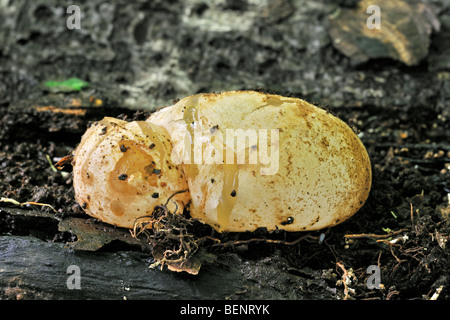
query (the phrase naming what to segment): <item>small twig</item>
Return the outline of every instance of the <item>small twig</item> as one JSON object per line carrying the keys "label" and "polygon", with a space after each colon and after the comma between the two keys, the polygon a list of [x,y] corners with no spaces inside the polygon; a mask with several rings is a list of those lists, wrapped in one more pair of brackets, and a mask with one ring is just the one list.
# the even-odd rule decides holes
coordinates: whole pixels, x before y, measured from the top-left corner
{"label": "small twig", "polygon": [[344,300],[347,300],[348,298],[348,287],[346,282],[348,273],[344,266],[339,262],[335,263],[341,268],[344,273],[343,272],[342,278],[342,282],[344,285]]}
{"label": "small twig", "polygon": [[393,257],[396,259],[397,263],[395,267],[393,268],[392,272],[396,272],[395,271],[400,264],[407,260],[402,260],[400,259],[394,254],[393,249],[394,246],[397,246],[401,247],[401,245],[393,243],[389,241],[385,240],[377,240],[377,242],[382,242],[387,244],[388,246],[389,244],[390,251]]}
{"label": "small twig", "polygon": [[379,252],[378,260],[377,258],[377,263],[378,267],[381,267],[381,263],[380,263],[382,251],[381,249]]}
{"label": "small twig", "polygon": [[399,229],[401,230],[391,232],[383,235],[371,234],[352,234],[344,235],[345,238],[350,239],[370,238],[377,239],[383,239],[391,237],[399,234],[403,232],[408,231],[408,229]]}
{"label": "small twig", "polygon": [[391,244],[390,249],[391,253],[394,257],[398,263],[399,264],[404,261],[406,260],[401,260],[394,254],[393,250],[393,246]]}
{"label": "small twig", "polygon": [[255,242],[263,242],[273,244],[294,245],[305,239],[309,238],[310,239],[318,239],[318,237],[316,236],[309,235],[305,235],[293,241],[276,240],[263,238],[254,238],[246,240],[241,240],[231,241],[224,243],[219,243],[221,242],[212,245],[213,247],[224,246],[238,245],[250,243]]}
{"label": "small twig", "polygon": [[[410,212],[411,218],[412,228],[416,235],[417,237],[420,233],[421,234],[422,229],[421,226],[414,221],[414,217],[413,206],[411,202],[410,204],[410,208],[411,208]],[[418,215],[418,219],[420,219],[419,211],[417,209],[416,212]]]}
{"label": "small twig", "polygon": [[438,287],[433,295],[430,299],[431,300],[437,300],[440,294],[444,287],[444,285],[442,285]]}
{"label": "small twig", "polygon": [[386,300],[390,300],[391,299],[393,295],[399,295],[400,293],[400,291],[396,290],[392,290],[394,291],[390,291],[387,296],[386,299]]}
{"label": "small twig", "polygon": [[49,204],[34,202],[30,201],[21,203],[13,199],[9,198],[2,198],[4,197],[0,198],[0,202],[11,203],[18,206],[32,205],[43,206],[51,208],[56,214],[57,212],[57,210],[55,209]]}
{"label": "small twig", "polygon": [[222,242],[218,239],[211,236],[204,236],[200,238],[199,237],[198,242],[202,242],[206,240],[210,240],[216,243],[220,243]]}

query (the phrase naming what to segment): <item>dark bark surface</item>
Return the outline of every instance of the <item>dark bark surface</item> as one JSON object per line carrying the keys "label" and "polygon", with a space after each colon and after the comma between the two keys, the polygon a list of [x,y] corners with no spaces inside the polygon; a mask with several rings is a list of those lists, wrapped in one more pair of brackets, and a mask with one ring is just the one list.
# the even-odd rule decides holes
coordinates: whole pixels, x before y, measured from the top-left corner
{"label": "dark bark surface", "polygon": [[[2,261],[1,265],[2,275],[0,282],[7,298],[64,299],[173,299],[223,299],[237,291],[241,288],[244,277],[238,270],[231,271],[219,266],[213,268],[200,277],[195,279],[148,268],[148,255],[132,251],[102,252],[82,252],[65,249],[61,243],[50,243],[31,237],[6,236],[0,238],[0,249],[2,253]],[[69,289],[67,285],[68,278],[74,273],[67,269],[72,265],[80,267],[80,289],[75,288]]]}

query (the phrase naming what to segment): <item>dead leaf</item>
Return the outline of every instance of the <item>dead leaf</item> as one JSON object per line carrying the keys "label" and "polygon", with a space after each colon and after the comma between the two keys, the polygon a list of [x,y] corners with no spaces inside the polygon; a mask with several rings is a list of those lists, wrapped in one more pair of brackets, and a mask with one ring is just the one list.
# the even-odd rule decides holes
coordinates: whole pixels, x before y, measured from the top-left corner
{"label": "dead leaf", "polygon": [[67,245],[75,250],[95,251],[114,240],[118,240],[126,243],[132,245],[142,246],[142,242],[131,236],[128,230],[125,230],[104,225],[103,224],[95,223],[93,219],[70,218],[59,221],[58,230],[62,232],[69,232],[76,235],[78,240]]}
{"label": "dead leaf", "polygon": [[169,270],[175,272],[186,272],[192,275],[197,275],[199,272],[202,264],[207,263],[211,263],[215,261],[216,257],[214,254],[208,253],[204,249],[199,249],[199,251],[193,256],[187,259],[184,259],[180,261],[166,261],[164,262]]}

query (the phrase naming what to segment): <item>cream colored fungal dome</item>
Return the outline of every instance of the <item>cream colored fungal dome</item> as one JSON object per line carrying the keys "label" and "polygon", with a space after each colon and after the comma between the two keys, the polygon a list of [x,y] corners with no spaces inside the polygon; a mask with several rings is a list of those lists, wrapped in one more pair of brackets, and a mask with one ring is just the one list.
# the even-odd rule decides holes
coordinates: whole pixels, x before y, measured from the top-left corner
{"label": "cream colored fungal dome", "polygon": [[233,91],[214,94],[199,94],[187,97],[152,114],[146,121],[126,122],[107,117],[88,129],[74,155],[74,185],[77,200],[89,214],[105,222],[131,229],[137,217],[151,214],[155,206],[163,203],[178,190],[189,190],[174,196],[170,202],[170,209],[180,212],[188,205],[191,215],[221,231],[252,231],[261,226],[269,230],[282,229],[289,231],[315,230],[336,225],[346,220],[361,208],[368,196],[371,184],[371,166],[367,152],[360,140],[348,125],[331,114],[302,100],[252,91]]}

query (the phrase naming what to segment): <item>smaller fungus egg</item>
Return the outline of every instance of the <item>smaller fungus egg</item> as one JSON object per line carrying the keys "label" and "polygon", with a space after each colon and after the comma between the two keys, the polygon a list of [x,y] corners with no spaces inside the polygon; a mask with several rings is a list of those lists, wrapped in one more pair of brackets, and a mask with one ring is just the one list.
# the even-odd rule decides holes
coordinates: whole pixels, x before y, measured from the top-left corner
{"label": "smaller fungus egg", "polygon": [[[83,209],[90,215],[108,223],[122,227],[133,228],[136,219],[151,214],[155,206],[161,204],[161,199],[168,199],[173,193],[188,188],[183,172],[169,169],[173,164],[170,159],[171,145],[166,131],[150,123],[141,121],[129,122],[107,117],[90,127],[84,135],[74,154],[73,166],[74,186],[76,199],[79,203],[83,203]],[[172,210],[178,209],[182,211],[189,201],[189,192],[177,194],[167,206]]]}

